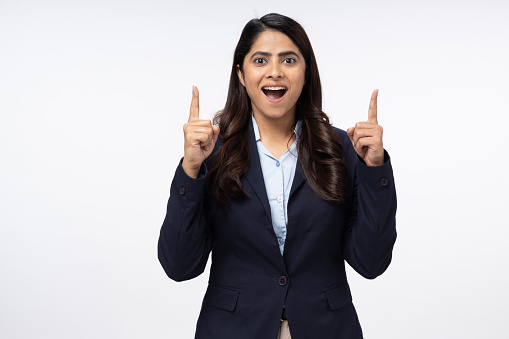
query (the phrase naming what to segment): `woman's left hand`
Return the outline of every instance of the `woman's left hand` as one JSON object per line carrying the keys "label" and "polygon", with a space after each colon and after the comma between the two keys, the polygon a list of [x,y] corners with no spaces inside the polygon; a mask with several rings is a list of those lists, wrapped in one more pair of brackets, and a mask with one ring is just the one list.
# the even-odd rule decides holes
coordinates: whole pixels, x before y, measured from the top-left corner
{"label": "woman's left hand", "polygon": [[377,103],[378,89],[375,89],[372,94],[368,112],[368,122],[359,122],[353,127],[347,128],[347,133],[357,154],[361,157],[368,166],[379,166],[384,164],[384,151],[382,138],[383,134],[383,130],[382,126],[378,125],[377,118]]}

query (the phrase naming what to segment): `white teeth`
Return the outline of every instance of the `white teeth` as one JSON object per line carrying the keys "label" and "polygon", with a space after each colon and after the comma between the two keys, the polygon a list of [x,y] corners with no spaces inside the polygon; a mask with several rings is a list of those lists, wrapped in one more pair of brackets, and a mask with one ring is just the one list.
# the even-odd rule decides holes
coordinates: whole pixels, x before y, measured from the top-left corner
{"label": "white teeth", "polygon": [[277,86],[279,87],[263,87],[263,89],[268,90],[287,90],[285,89],[287,88],[283,87]]}

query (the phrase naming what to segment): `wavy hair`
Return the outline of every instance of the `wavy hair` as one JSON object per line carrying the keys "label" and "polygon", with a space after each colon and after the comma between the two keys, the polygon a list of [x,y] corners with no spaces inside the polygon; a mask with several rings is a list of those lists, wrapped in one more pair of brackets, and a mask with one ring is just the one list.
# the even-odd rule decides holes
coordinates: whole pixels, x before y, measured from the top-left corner
{"label": "wavy hair", "polygon": [[246,195],[240,180],[249,168],[249,150],[248,129],[251,116],[251,101],[237,74],[237,64],[243,70],[244,59],[259,35],[265,31],[272,30],[280,32],[288,36],[299,49],[306,62],[306,81],[296,105],[296,120],[302,120],[302,128],[297,142],[298,160],[303,175],[313,192],[322,199],[337,204],[343,202],[348,195],[347,170],[344,160],[344,149],[327,116],[322,110],[322,89],[317,64],[309,38],[300,24],[288,17],[279,14],[271,13],[259,19],[253,19],[245,25],[235,49],[226,103],[224,109],[215,114],[214,121],[219,127],[223,145],[215,152],[212,166],[207,175],[208,184],[220,208],[225,209],[229,206],[229,199]]}

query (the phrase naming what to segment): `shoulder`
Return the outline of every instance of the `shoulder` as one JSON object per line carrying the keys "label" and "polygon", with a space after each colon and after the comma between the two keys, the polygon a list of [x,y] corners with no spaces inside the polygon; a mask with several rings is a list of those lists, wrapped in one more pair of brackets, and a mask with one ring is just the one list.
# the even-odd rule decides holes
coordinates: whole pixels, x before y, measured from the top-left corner
{"label": "shoulder", "polygon": [[334,131],[339,137],[345,153],[346,154],[350,153],[352,150],[355,153],[354,149],[349,137],[346,132],[346,131],[341,129],[334,126],[332,126],[332,127]]}
{"label": "shoulder", "polygon": [[350,140],[346,132],[346,131],[343,130],[334,126],[332,126],[332,127],[334,131],[340,138],[343,145],[344,145],[347,140],[349,142]]}
{"label": "shoulder", "polygon": [[348,169],[351,174],[354,171],[356,166],[363,162],[359,158],[346,131],[336,127],[332,126],[335,133],[339,136],[341,143],[343,147],[343,158],[345,161]]}

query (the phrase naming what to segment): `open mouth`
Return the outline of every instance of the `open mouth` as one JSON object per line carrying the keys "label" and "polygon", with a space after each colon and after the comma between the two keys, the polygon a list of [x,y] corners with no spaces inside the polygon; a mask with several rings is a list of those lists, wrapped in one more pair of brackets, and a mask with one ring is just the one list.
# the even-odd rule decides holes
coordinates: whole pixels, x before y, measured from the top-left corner
{"label": "open mouth", "polygon": [[266,96],[270,99],[275,100],[279,99],[283,97],[287,90],[287,88],[280,86],[275,86],[273,87],[263,87],[262,90]]}

